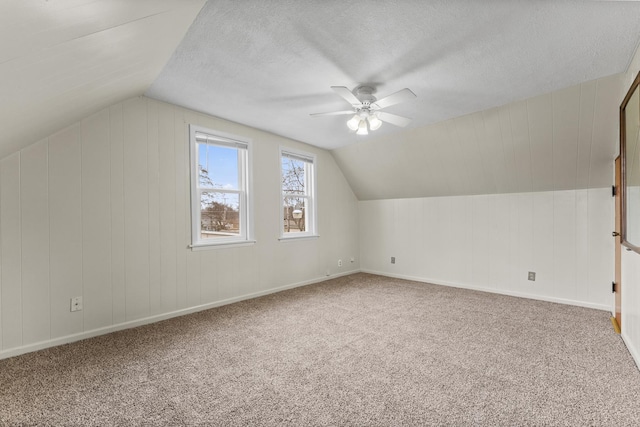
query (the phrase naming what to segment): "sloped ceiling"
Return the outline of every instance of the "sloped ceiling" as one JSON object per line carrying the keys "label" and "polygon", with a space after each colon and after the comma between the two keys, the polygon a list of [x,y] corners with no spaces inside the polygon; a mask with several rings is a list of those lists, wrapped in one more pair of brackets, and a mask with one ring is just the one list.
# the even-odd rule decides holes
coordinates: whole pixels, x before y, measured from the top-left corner
{"label": "sloped ceiling", "polygon": [[245,1],[211,0],[204,7],[172,58],[146,94],[151,97],[177,104],[325,148],[334,149],[381,136],[402,134],[403,129],[386,124],[366,138],[350,133],[344,124],[349,116],[309,117],[310,113],[349,109],[349,104],[330,90],[330,86],[345,86],[351,89],[361,84],[371,84],[377,88],[377,96],[381,97],[406,87],[417,93],[417,99],[388,108],[389,112],[413,118],[410,130],[625,71],[640,37],[640,2],[546,1],[463,1],[449,0],[427,1],[407,0],[385,1],[355,0],[346,1],[280,0]]}
{"label": "sloped ceiling", "polygon": [[[626,70],[640,39],[640,2],[594,1],[429,1],[407,0],[383,1],[243,0],[3,0],[0,7],[0,158],[118,101],[142,94],[331,150],[359,198],[364,199],[565,189],[608,185],[617,136],[615,130],[617,105],[622,88],[618,74]],[[310,117],[311,113],[348,109],[348,104],[329,89],[333,85],[353,87],[363,84],[375,86],[379,98],[408,86],[417,94],[417,99],[387,108],[390,112],[414,119],[404,130],[388,124],[364,137],[349,132],[344,124],[348,116]]]}
{"label": "sloped ceiling", "polygon": [[618,109],[622,94],[623,75],[617,74],[502,106],[404,132],[350,145],[333,151],[334,157],[360,200],[377,199],[547,191],[607,187],[613,183],[613,160],[616,154],[618,139]]}
{"label": "sloped ceiling", "polygon": [[1,0],[0,6],[0,158],[120,100],[143,94],[163,68],[206,0]]}

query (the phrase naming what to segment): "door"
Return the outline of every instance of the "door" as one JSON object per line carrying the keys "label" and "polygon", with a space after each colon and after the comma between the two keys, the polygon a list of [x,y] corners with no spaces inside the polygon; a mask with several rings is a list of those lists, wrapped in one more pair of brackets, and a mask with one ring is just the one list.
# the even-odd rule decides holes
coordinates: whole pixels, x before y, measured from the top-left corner
{"label": "door", "polygon": [[621,159],[619,155],[615,161],[615,230],[614,234],[615,240],[615,282],[613,286],[613,289],[615,293],[615,319],[617,326],[616,330],[618,333],[621,329],[621,248],[621,209]]}

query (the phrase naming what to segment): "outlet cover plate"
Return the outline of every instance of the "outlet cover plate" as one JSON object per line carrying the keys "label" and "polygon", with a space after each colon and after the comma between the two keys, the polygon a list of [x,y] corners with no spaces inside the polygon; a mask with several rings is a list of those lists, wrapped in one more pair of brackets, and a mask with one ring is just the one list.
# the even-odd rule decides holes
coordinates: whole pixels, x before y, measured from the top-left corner
{"label": "outlet cover plate", "polygon": [[82,304],[82,298],[81,296],[79,297],[75,297],[71,298],[70,305],[70,311],[73,312],[77,311],[81,311],[83,307]]}
{"label": "outlet cover plate", "polygon": [[528,280],[531,281],[535,281],[536,279],[536,274],[537,273],[529,271],[531,272],[528,272]]}

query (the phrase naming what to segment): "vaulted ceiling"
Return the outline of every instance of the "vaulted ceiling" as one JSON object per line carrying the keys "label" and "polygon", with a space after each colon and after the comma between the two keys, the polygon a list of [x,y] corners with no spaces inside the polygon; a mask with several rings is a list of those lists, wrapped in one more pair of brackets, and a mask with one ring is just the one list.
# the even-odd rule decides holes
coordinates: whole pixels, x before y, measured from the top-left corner
{"label": "vaulted ceiling", "polygon": [[1,0],[0,5],[0,144],[0,158],[9,154],[112,104],[131,97],[143,94],[162,70],[206,0]]}
{"label": "vaulted ceiling", "polygon": [[[0,158],[115,101],[142,94],[331,150],[359,198],[363,199],[531,191],[607,186],[615,147],[616,112],[623,83],[618,74],[626,70],[640,39],[640,2],[586,1],[418,1],[208,0],[6,0],[0,4],[0,118]],[[414,119],[406,129],[387,124],[365,137],[350,133],[345,124],[349,116],[311,117],[311,113],[348,109],[350,105],[331,90],[330,86],[355,87],[364,83],[375,87],[379,98],[408,86],[418,98],[387,108],[389,112]]]}

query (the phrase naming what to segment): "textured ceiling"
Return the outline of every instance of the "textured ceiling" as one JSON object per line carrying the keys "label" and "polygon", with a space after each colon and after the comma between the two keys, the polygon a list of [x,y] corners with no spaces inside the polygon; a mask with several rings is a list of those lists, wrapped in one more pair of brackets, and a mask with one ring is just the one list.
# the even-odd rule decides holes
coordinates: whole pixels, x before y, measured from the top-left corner
{"label": "textured ceiling", "polygon": [[0,8],[0,158],[5,156],[120,100],[143,94],[160,72],[206,0],[1,0]]}
{"label": "textured ceiling", "polygon": [[[625,71],[640,37],[640,2],[540,1],[349,1],[275,0],[258,1],[210,0],[204,7],[171,59],[147,92],[148,96],[173,103],[329,149],[343,147],[360,141],[395,135],[416,135],[406,131]],[[309,117],[310,113],[349,109],[348,104],[329,89],[333,85],[352,87],[365,83],[376,86],[379,98],[408,86],[418,98],[385,110],[414,119],[405,131],[386,123],[376,132],[364,137],[350,133],[344,123],[349,116]]]}

